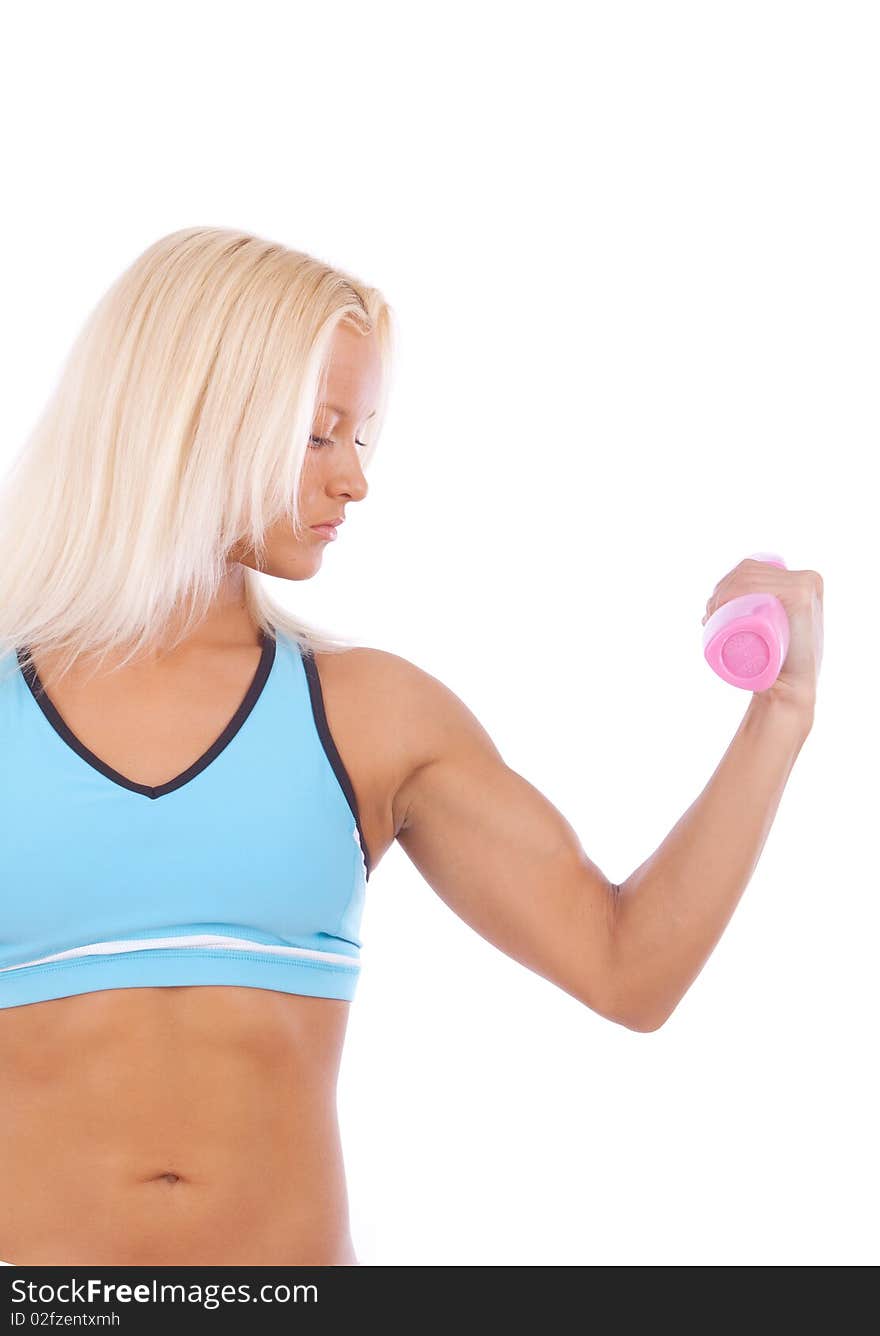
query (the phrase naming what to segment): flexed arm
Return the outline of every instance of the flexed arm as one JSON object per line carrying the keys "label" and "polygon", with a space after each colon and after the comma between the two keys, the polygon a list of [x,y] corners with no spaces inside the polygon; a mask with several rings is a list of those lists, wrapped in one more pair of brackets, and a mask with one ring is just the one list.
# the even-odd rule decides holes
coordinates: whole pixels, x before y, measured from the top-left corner
{"label": "flexed arm", "polygon": [[[504,762],[485,730],[458,697],[433,677],[396,656],[388,655],[401,726],[410,741],[411,763],[394,799],[395,833],[402,848],[445,903],[491,943],[609,1019],[641,1032],[659,1029],[691,985],[719,939],[755,869],[791,769],[812,726],[815,677],[821,657],[821,579],[812,572],[775,572],[774,590],[785,602],[792,630],[791,667],[770,691],[752,695],[742,723],[709,782],[654,854],[621,885],[613,885],[587,856],[570,824],[542,794]],[[736,596],[749,583],[750,571],[739,569],[715,590],[719,601]]]}

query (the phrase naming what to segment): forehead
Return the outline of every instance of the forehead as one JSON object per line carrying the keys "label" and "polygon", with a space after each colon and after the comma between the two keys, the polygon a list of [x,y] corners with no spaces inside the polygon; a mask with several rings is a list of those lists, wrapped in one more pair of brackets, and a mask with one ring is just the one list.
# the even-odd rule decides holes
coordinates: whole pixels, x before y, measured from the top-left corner
{"label": "forehead", "polygon": [[351,326],[343,323],[335,330],[319,396],[319,406],[326,411],[338,411],[342,416],[351,415],[365,418],[376,410],[381,387],[383,370],[378,339],[375,332],[365,335]]}

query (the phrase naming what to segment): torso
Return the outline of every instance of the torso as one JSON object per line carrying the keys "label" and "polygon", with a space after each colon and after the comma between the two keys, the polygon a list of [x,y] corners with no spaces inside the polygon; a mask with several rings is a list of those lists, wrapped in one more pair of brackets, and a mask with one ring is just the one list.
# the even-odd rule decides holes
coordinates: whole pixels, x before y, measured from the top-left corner
{"label": "torso", "polygon": [[[336,1085],[350,1002],[254,988],[196,986],[112,989],[0,1010],[0,1260],[22,1265],[356,1265],[349,1228],[348,1205],[336,1111]],[[83,685],[72,675],[47,692],[72,731],[102,759],[133,781],[157,786],[182,771],[220,734],[254,673],[261,652],[256,645],[214,653],[159,677],[133,667]],[[355,791],[373,869],[396,836],[393,800],[408,766],[396,728],[386,726],[391,693],[382,691],[382,653],[361,649],[316,656],[329,726]]]}

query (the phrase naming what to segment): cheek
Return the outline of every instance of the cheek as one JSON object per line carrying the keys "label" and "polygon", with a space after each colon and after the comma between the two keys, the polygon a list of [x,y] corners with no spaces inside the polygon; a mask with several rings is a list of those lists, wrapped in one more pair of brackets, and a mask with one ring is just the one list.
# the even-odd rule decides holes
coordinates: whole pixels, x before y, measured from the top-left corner
{"label": "cheek", "polygon": [[298,496],[300,510],[305,513],[310,502],[322,491],[325,484],[324,474],[327,466],[319,460],[313,452],[307,460],[300,477]]}

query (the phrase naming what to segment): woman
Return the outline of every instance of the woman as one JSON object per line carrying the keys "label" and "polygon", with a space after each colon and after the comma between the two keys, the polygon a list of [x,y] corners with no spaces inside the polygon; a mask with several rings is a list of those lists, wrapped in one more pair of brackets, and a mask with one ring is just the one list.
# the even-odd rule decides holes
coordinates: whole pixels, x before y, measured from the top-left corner
{"label": "woman", "polygon": [[379,292],[315,259],[246,233],[196,227],[152,245],[111,288],[86,324],[44,417],[8,475],[0,502],[0,832],[4,862],[0,913],[0,1258],[17,1265],[355,1264],[335,1103],[341,1048],[360,969],[360,917],[368,881],[394,838],[449,906],[496,946],[617,1024],[647,1032],[663,1024],[711,952],[752,872],[812,717],[821,646],[821,577],[746,561],[717,585],[706,612],[747,589],[770,588],[785,601],[793,633],[784,671],[770,691],[756,695],[712,782],[659,849],[623,886],[612,885],[589,859],[561,813],[505,763],[471,712],[436,679],[395,654],[354,646],[305,626],[268,597],[257,571],[295,582],[315,575],[337,524],[368,494],[365,474],[383,423],[391,368],[392,314]]}

